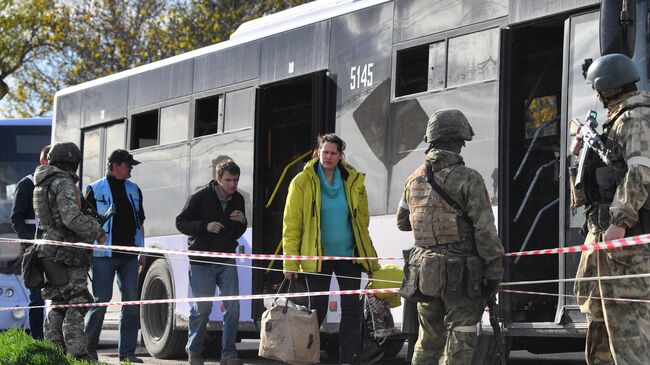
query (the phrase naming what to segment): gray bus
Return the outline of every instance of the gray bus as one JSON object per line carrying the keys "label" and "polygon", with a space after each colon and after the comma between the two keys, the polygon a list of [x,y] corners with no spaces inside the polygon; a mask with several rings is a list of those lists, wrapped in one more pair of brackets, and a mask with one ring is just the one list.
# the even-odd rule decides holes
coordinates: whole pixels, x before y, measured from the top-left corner
{"label": "gray bus", "polygon": [[[486,182],[506,252],[581,244],[582,213],[571,214],[567,174],[567,143],[572,138],[568,121],[592,109],[605,114],[582,76],[582,64],[605,53],[628,52],[641,69],[641,89],[647,88],[647,1],[550,0],[320,0],[242,24],[228,41],[62,90],[55,97],[53,141],[75,141],[82,146],[84,160],[81,169],[82,187],[104,175],[106,154],[116,147],[129,149],[141,163],[132,174],[145,195],[147,246],[186,249],[186,238],[175,229],[174,220],[189,194],[210,179],[215,161],[231,156],[243,167],[240,188],[246,199],[249,228],[241,240],[238,252],[274,253],[280,242],[284,202],[289,181],[300,169],[299,158],[312,149],[317,134],[334,131],[347,142],[347,159],[365,173],[371,214],[371,236],[380,256],[397,256],[413,243],[410,235],[397,230],[394,216],[406,177],[424,160],[423,132],[429,115],[439,108],[458,108],[466,114],[477,134],[464,151],[465,162],[479,171]],[[585,319],[570,294],[572,284],[528,285],[519,289],[553,293],[560,297],[500,294],[509,348],[553,352],[580,349],[586,332]],[[145,346],[153,356],[164,358],[182,352],[187,328],[188,304],[142,306],[141,324]],[[142,299],[188,298],[187,260],[166,256],[149,259],[142,280]],[[542,280],[575,277],[578,255],[552,255],[505,259],[506,281]],[[240,293],[274,293],[282,276],[280,272],[250,269],[250,265],[281,269],[279,262],[240,260]],[[257,336],[262,303],[242,302],[240,336]],[[332,297],[322,339],[326,350],[336,349],[336,334],[340,317],[338,298]],[[221,311],[216,304],[209,328],[219,337]],[[397,353],[406,334],[387,341],[389,355]],[[620,22],[622,4],[627,5],[625,21]]]}

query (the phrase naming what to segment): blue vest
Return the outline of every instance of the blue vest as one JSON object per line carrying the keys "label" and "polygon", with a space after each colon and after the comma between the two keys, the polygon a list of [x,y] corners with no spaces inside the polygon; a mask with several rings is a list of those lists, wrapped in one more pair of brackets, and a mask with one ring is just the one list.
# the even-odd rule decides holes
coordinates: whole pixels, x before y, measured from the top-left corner
{"label": "blue vest", "polygon": [[[137,185],[128,180],[124,180],[126,193],[129,200],[132,206],[136,228],[134,240],[135,245],[139,247],[144,247],[144,240],[139,219],[140,197]],[[105,214],[108,210],[113,201],[111,190],[107,178],[102,178],[88,186],[87,191],[92,188],[97,207],[97,212],[101,215]],[[106,233],[107,238],[104,245],[112,245],[112,230],[113,218],[111,217],[102,227]],[[107,249],[96,249],[92,251],[94,257],[112,257],[112,251]]]}

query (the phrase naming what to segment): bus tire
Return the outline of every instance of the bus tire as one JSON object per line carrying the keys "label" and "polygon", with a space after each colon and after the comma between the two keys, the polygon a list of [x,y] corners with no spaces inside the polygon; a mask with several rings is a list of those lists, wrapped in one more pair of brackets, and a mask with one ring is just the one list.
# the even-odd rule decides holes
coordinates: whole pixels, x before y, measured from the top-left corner
{"label": "bus tire", "polygon": [[[140,319],[142,336],[145,347],[151,356],[161,359],[178,358],[184,355],[184,350],[187,340],[187,332],[173,329],[175,306],[171,304],[150,304],[141,306]],[[153,262],[146,274],[143,284],[141,296],[142,300],[172,299],[174,295],[171,272],[165,259],[159,259]]]}

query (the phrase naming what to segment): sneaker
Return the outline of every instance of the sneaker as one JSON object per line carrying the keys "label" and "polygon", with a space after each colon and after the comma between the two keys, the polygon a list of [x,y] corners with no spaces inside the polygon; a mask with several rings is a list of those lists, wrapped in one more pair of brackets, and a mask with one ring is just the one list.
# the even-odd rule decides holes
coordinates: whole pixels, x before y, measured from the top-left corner
{"label": "sneaker", "polygon": [[222,358],[220,362],[221,365],[243,365],[244,363],[242,359],[238,358],[233,358],[229,357],[227,358]]}
{"label": "sneaker", "polygon": [[188,364],[191,365],[204,365],[204,361],[203,357],[199,354],[188,352]]}
{"label": "sneaker", "polygon": [[124,356],[120,356],[119,358],[120,362],[140,363],[144,363],[145,362],[141,359],[132,354],[130,355]]}

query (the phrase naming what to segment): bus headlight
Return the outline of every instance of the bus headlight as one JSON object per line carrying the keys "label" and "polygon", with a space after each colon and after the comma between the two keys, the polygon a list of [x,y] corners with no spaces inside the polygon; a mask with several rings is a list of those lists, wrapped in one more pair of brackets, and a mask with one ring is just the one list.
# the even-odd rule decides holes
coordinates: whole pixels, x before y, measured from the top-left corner
{"label": "bus headlight", "polygon": [[5,294],[7,297],[11,297],[15,294],[14,293],[13,289],[9,289],[11,288],[7,289],[6,289]]}
{"label": "bus headlight", "polygon": [[12,311],[12,317],[16,320],[21,320],[25,317],[26,313],[26,310],[21,308],[22,309],[16,309]]}

